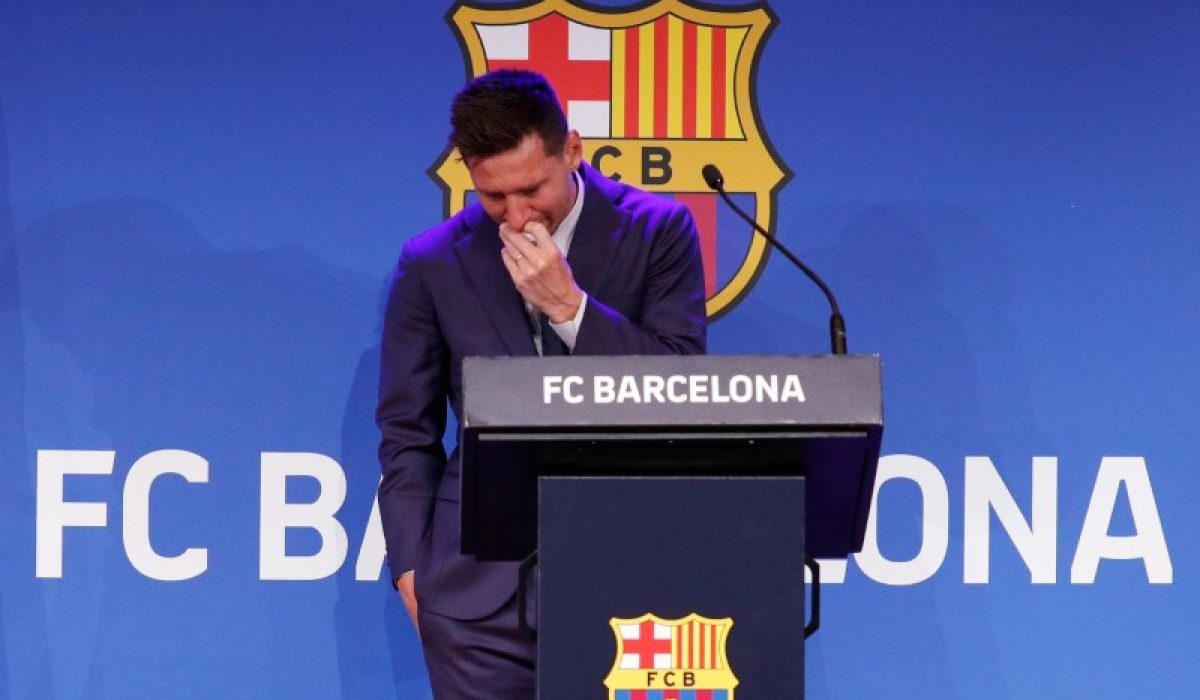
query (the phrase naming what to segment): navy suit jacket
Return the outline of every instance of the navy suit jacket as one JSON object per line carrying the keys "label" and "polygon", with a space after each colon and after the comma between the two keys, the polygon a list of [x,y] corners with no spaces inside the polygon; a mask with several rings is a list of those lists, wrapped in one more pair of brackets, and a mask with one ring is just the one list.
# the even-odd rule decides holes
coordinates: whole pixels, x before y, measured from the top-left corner
{"label": "navy suit jacket", "polygon": [[[407,241],[392,280],[385,314],[377,421],[381,431],[379,505],[392,577],[414,569],[418,601],[428,610],[459,619],[483,618],[501,607],[516,591],[517,563],[479,562],[460,553],[458,450],[447,458],[443,446],[447,404],[461,417],[461,362],[467,356],[518,356],[537,355],[525,306],[502,262],[498,227],[476,203],[443,223]],[[586,196],[568,256],[575,281],[589,295],[573,355],[699,354],[705,351],[706,331],[702,264],[694,221],[685,206],[608,179],[585,164],[581,169]]]}

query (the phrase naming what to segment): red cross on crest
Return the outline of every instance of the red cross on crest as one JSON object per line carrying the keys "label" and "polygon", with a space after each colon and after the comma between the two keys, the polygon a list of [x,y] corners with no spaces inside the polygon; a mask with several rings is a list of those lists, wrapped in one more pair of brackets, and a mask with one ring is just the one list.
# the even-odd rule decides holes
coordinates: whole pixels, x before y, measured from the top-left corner
{"label": "red cross on crest", "polygon": [[634,654],[638,656],[638,666],[642,668],[651,669],[655,668],[654,654],[670,654],[672,649],[670,638],[658,639],[654,637],[655,623],[651,620],[647,620],[640,623],[639,628],[639,635],[637,639],[626,638],[624,649],[626,654]]}
{"label": "red cross on crest", "polygon": [[610,62],[606,60],[570,58],[569,22],[562,14],[552,13],[528,23],[527,59],[488,59],[488,70],[514,68],[537,71],[545,76],[555,88],[565,114],[568,109],[568,102],[572,100],[609,100],[611,95],[610,72]]}

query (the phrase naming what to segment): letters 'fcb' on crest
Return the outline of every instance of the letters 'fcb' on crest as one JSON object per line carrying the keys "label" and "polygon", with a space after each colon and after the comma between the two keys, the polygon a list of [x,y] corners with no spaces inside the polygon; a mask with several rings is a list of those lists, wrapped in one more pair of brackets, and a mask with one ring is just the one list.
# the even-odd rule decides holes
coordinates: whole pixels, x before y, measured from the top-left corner
{"label": "letters 'fcb' on crest", "polygon": [[[775,155],[761,129],[754,101],[753,80],[760,48],[775,20],[765,5],[724,9],[694,7],[679,0],[664,0],[631,8],[581,8],[565,0],[542,0],[521,7],[457,4],[447,15],[458,36],[471,77],[500,68],[521,68],[543,72],[555,87],[570,124],[584,139],[585,156],[604,174],[675,198],[690,207],[701,235],[708,313],[712,319],[730,311],[748,292],[767,260],[767,244],[718,202],[699,174],[704,164],[712,162],[724,172],[727,183],[764,228],[773,229],[776,192],[791,175]],[[433,170],[447,192],[447,215],[464,207],[471,187],[470,175],[455,153],[447,152]]]}
{"label": "letters 'fcb' on crest", "polygon": [[632,619],[612,618],[610,625],[616,637],[617,650],[613,667],[605,681],[610,700],[732,700],[738,681],[730,669],[725,649],[727,637],[733,622],[731,618],[711,619],[694,614],[672,621],[648,614]]}

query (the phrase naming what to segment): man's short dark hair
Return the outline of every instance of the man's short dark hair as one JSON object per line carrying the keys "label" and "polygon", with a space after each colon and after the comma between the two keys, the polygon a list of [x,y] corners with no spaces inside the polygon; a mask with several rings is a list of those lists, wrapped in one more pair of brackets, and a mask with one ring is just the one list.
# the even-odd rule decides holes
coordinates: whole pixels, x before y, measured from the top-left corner
{"label": "man's short dark hair", "polygon": [[568,130],[567,122],[553,88],[544,76],[534,72],[515,69],[499,69],[472,79],[455,97],[452,104],[450,144],[458,149],[462,158],[491,156],[517,147],[528,135],[536,133],[542,140],[546,155],[561,154]]}

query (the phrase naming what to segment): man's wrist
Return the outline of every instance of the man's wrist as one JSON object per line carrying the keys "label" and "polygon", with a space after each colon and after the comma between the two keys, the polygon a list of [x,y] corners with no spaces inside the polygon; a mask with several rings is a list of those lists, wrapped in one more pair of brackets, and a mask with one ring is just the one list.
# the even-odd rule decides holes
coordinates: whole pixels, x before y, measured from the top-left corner
{"label": "man's wrist", "polygon": [[572,291],[572,298],[565,301],[556,314],[547,314],[551,323],[558,325],[572,321],[578,314],[580,307],[584,300],[584,293],[576,286]]}

